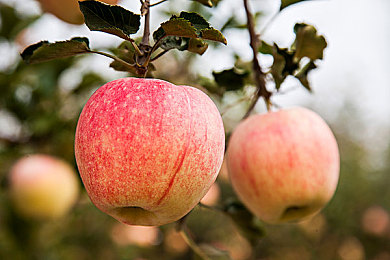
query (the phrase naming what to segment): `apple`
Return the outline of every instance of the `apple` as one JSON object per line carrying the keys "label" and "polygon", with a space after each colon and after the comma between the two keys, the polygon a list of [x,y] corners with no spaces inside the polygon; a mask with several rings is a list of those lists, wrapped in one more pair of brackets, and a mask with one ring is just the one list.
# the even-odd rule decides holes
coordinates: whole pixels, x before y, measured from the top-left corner
{"label": "apple", "polygon": [[[40,4],[43,11],[50,13],[54,15],[58,18],[68,23],[73,24],[79,25],[84,23],[84,19],[82,14],[79,8],[78,0],[65,0],[61,1],[55,0],[38,0]],[[102,2],[113,5],[117,4],[118,0],[99,0]],[[79,0],[84,1],[86,0]]]}
{"label": "apple", "polygon": [[66,162],[60,159],[48,155],[38,154],[26,156],[18,160],[11,169],[9,177],[10,191],[10,196],[16,211],[25,217],[44,220],[58,218],[66,214],[75,203],[78,197],[79,191],[79,183],[77,175],[72,167]]}
{"label": "apple", "polygon": [[298,107],[269,113],[251,116],[239,124],[232,134],[227,151],[227,165],[232,185],[238,196],[251,212],[265,222],[273,224],[303,220],[317,213],[332,198],[338,182],[339,172],[339,155],[338,148],[335,138],[330,129],[320,116],[310,110]]}
{"label": "apple", "polygon": [[206,193],[214,182],[223,161],[225,139],[222,119],[215,105],[208,96],[198,89],[186,86],[177,86],[165,81],[154,79],[122,78],[105,84],[92,95],[83,109],[77,125],[75,141],[75,155],[80,174],[87,192],[91,200],[99,209],[126,224],[158,226],[178,220],[190,211]]}

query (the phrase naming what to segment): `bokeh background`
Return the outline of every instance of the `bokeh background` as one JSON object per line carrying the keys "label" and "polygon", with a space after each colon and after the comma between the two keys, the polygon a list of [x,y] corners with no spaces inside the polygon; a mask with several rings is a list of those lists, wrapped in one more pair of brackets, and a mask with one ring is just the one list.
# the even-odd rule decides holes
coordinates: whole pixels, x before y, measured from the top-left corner
{"label": "bokeh background", "polygon": [[[314,25],[320,34],[325,36],[328,43],[323,60],[317,69],[309,75],[313,91],[312,95],[291,78],[284,83],[285,94],[275,96],[274,101],[279,107],[305,106],[317,112],[329,123],[337,138],[341,155],[341,172],[339,185],[333,200],[319,215],[304,223],[272,226],[261,224],[267,234],[254,245],[243,235],[230,218],[221,213],[197,207],[188,218],[189,228],[196,242],[206,248],[210,246],[228,251],[233,259],[331,259],[354,260],[365,259],[390,260],[390,58],[390,2],[385,0],[360,0],[308,1],[290,7],[274,18],[280,2],[268,0],[251,0],[251,6],[257,14],[258,31],[264,31],[263,39],[283,47],[291,45],[294,39],[293,26],[297,21]],[[0,259],[190,259],[194,256],[172,224],[157,228],[137,228],[123,225],[96,209],[82,189],[77,203],[67,215],[59,219],[46,221],[23,218],[16,213],[9,198],[8,174],[14,162],[24,154],[43,153],[54,155],[65,160],[76,168],[73,149],[75,127],[79,113],[90,95],[101,85],[111,80],[129,75],[109,69],[110,59],[97,56],[85,56],[65,59],[34,65],[25,65],[18,54],[28,45],[42,40],[57,41],[69,39],[75,36],[89,37],[92,49],[107,49],[119,45],[121,41],[113,36],[98,32],[91,32],[84,26],[66,24],[50,14],[42,14],[39,4],[33,0],[0,0],[0,243]],[[229,28],[223,31],[229,43],[227,47],[214,45],[202,56],[175,51],[159,60],[154,76],[176,83],[201,87],[206,82],[212,81],[212,72],[231,68],[238,57],[242,60],[250,61],[249,37],[246,30]],[[152,28],[155,29],[172,14],[186,9],[201,12],[218,30],[233,16],[238,23],[246,23],[241,0],[222,0],[216,8],[210,9],[188,0],[170,0],[152,10]],[[242,93],[231,93],[222,99],[212,96],[223,114],[226,130],[230,132],[239,121],[248,106],[247,102],[236,102],[242,98]],[[205,203],[212,205],[221,205],[235,197],[223,168]],[[140,1],[124,0],[119,4],[139,14]],[[262,65],[268,68],[272,63],[272,56],[259,55]],[[265,108],[261,100],[255,109],[262,113]]]}

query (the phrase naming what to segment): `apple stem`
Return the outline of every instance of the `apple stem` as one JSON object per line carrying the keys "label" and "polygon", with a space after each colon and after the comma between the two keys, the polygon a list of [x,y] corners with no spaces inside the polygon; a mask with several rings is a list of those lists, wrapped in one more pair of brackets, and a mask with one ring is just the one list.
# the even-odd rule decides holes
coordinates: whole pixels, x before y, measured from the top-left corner
{"label": "apple stem", "polygon": [[271,106],[270,98],[272,93],[267,90],[266,86],[265,75],[262,70],[257,57],[259,36],[255,31],[255,26],[253,18],[253,15],[250,10],[248,0],[243,0],[247,18],[247,27],[250,37],[250,46],[252,50],[253,55],[252,68],[253,66],[255,84],[257,88],[256,93],[248,110],[244,117],[244,119],[249,116],[251,112],[254,108],[259,98],[262,97],[264,98],[268,111],[270,110]]}

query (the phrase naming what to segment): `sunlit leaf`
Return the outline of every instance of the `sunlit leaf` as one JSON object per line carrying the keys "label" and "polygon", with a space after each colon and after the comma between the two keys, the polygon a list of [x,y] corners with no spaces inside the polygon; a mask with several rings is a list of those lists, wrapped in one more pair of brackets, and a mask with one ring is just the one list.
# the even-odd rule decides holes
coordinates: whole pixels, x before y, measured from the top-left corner
{"label": "sunlit leaf", "polygon": [[307,57],[312,60],[321,59],[323,58],[323,50],[327,47],[327,43],[325,39],[322,35],[318,35],[316,30],[313,26],[301,23],[299,23],[294,26],[294,31],[296,35],[295,41],[292,47],[295,51],[294,59],[297,61],[304,57]]}
{"label": "sunlit leaf", "polygon": [[47,41],[42,41],[38,43],[31,45],[24,50],[21,54],[23,60],[29,63],[36,63],[43,62],[59,58],[64,58],[74,56],[80,54],[87,53],[90,51],[89,46],[89,41],[87,38],[77,37],[67,41],[62,41],[51,43]]}
{"label": "sunlit leaf", "polygon": [[196,53],[200,55],[201,55],[207,50],[208,46],[208,44],[201,39],[194,38],[190,38],[192,39],[189,39],[188,48],[187,50],[191,52]]}
{"label": "sunlit leaf", "polygon": [[140,24],[140,15],[135,14],[119,6],[113,6],[97,1],[82,1],[84,2],[79,2],[80,8],[84,16],[85,22],[88,27],[91,31],[100,31],[115,35],[122,38],[126,40],[131,40],[130,35],[135,33],[139,30]]}
{"label": "sunlit leaf", "polygon": [[220,42],[226,45],[227,44],[227,40],[226,39],[221,32],[213,28],[209,28],[201,30],[201,34],[200,36],[202,39],[216,41],[216,42]]}

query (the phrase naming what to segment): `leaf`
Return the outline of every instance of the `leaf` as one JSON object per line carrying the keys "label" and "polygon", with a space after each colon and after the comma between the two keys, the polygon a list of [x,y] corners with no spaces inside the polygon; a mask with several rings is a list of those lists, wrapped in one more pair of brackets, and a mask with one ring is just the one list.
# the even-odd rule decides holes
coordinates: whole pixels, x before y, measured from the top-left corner
{"label": "leaf", "polygon": [[275,45],[274,43],[273,50],[273,54],[272,54],[274,59],[273,64],[271,67],[271,73],[274,79],[276,89],[279,90],[281,85],[284,81],[289,75],[293,75],[298,68],[299,68],[299,64],[294,61],[294,52],[285,48],[279,48],[276,43]]}
{"label": "leaf", "polygon": [[212,1],[210,0],[191,0],[194,1],[198,2],[208,7],[212,7],[213,5]]}
{"label": "leaf", "polygon": [[298,62],[301,58],[306,57],[312,60],[321,59],[323,58],[323,50],[327,47],[327,43],[325,39],[322,35],[317,35],[317,30],[313,26],[302,23],[297,23],[294,27],[294,31],[296,35],[296,39],[292,46],[295,51],[294,59]]}
{"label": "leaf", "polygon": [[90,51],[89,46],[89,39],[82,37],[77,37],[67,41],[62,41],[51,43],[47,41],[42,41],[38,43],[31,45],[24,50],[21,54],[24,61],[31,64],[43,62],[59,58],[64,58],[74,56],[80,54],[87,53]]}
{"label": "leaf", "polygon": [[231,218],[234,222],[242,235],[250,242],[252,246],[256,246],[256,245],[261,238],[265,236],[265,231],[260,222],[252,213],[248,211],[242,203],[238,201],[231,201],[226,204],[224,210]]}
{"label": "leaf", "polygon": [[306,0],[281,0],[280,11],[291,5],[299,3],[304,1],[308,1]]}
{"label": "leaf", "polygon": [[223,87],[228,91],[233,91],[238,90],[244,87],[244,80],[245,78],[248,74],[248,72],[241,73],[236,70],[238,69],[232,68],[231,69],[222,71],[220,72],[214,72],[212,73],[214,77],[215,80],[219,86]]}
{"label": "leaf", "polygon": [[196,30],[195,29],[188,20],[187,20],[180,18],[173,18],[168,21],[161,24],[161,26],[164,31],[166,36],[175,36],[191,38],[197,38]]}
{"label": "leaf", "polygon": [[85,22],[88,27],[91,31],[100,31],[115,35],[126,40],[131,40],[130,35],[135,33],[139,30],[140,24],[140,15],[135,14],[119,6],[113,6],[96,1],[89,1],[85,1],[79,2],[80,8],[84,16]]}
{"label": "leaf", "polygon": [[174,15],[167,21],[161,24],[161,25],[153,34],[154,41],[159,43],[159,47],[165,50],[176,49],[182,51],[187,50],[202,55],[207,50],[208,46],[202,39],[220,42],[227,44],[226,40],[222,33],[211,27],[207,21],[201,16],[195,13],[181,12],[180,16],[178,17]]}
{"label": "leaf", "polygon": [[317,68],[317,67],[313,61],[309,61],[295,76],[308,91],[311,92],[312,90],[310,86],[310,84],[308,80],[308,73],[312,70]]}
{"label": "leaf", "polygon": [[259,46],[258,51],[259,52],[263,54],[268,54],[272,55],[274,51],[274,49],[272,45],[270,45],[267,43],[263,41],[262,40]]}
{"label": "leaf", "polygon": [[201,30],[201,35],[199,36],[203,39],[215,41],[220,42],[226,45],[227,45],[227,41],[226,39],[221,32],[213,28],[209,28]]}

